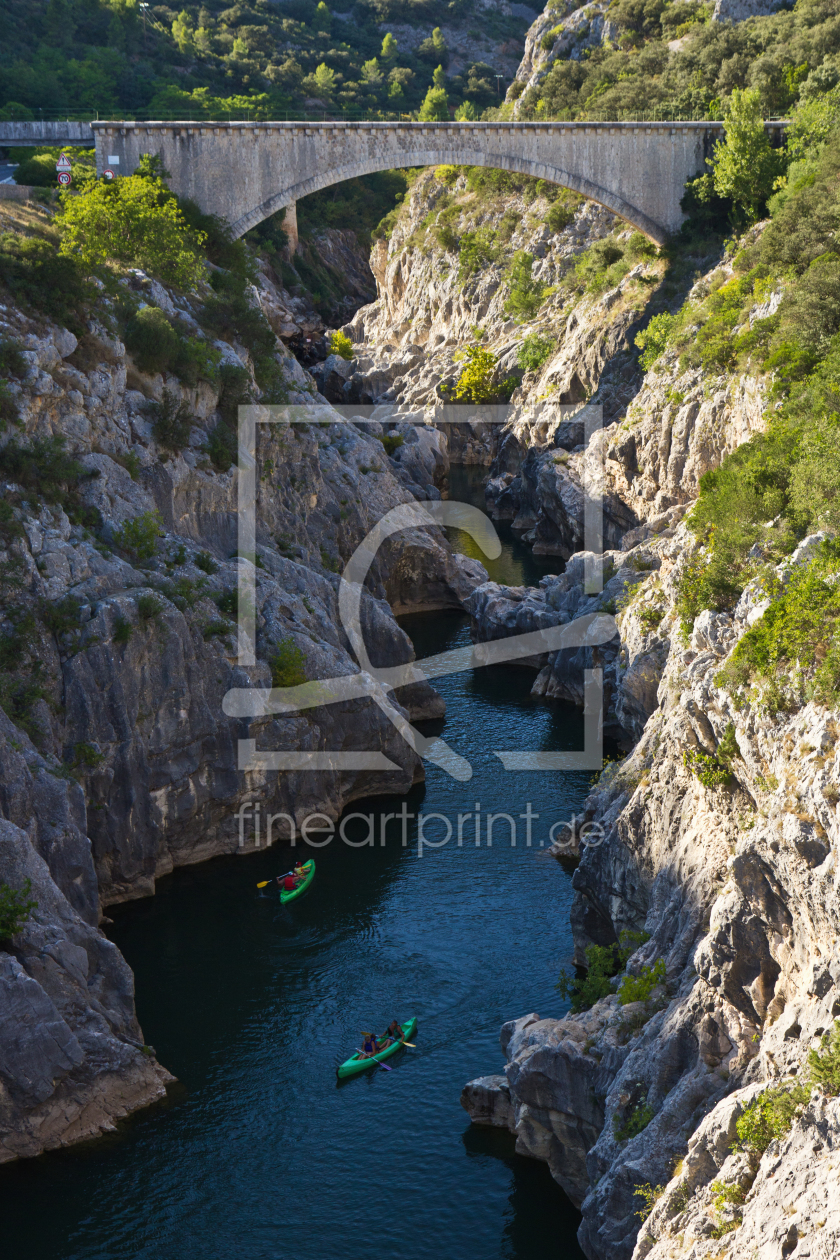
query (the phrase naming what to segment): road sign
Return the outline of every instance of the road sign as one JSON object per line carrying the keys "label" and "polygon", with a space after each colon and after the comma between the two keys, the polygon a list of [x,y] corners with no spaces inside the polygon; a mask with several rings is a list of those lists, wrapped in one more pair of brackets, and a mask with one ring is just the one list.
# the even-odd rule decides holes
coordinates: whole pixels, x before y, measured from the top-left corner
{"label": "road sign", "polygon": [[71,163],[66,154],[62,153],[56,163],[56,169],[60,172],[69,172],[71,169]]}
{"label": "road sign", "polygon": [[59,184],[65,186],[70,185],[72,181],[72,177],[70,173],[65,171],[59,171],[57,178]]}
{"label": "road sign", "polygon": [[110,181],[114,179],[116,174],[114,170],[107,166],[103,171],[102,176],[104,180]]}

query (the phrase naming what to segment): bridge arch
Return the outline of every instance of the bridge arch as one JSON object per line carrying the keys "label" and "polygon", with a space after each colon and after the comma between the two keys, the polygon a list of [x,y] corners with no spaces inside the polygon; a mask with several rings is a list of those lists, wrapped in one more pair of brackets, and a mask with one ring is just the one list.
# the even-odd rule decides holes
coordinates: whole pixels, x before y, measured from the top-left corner
{"label": "bridge arch", "polygon": [[477,154],[474,149],[444,149],[434,148],[399,154],[399,161],[371,158],[348,162],[327,171],[321,171],[276,194],[267,201],[243,214],[230,226],[236,239],[273,214],[310,194],[345,180],[387,169],[448,165],[459,166],[482,166],[530,176],[565,187],[602,205],[635,227],[659,246],[664,244],[668,234],[648,216],[617,194],[584,177],[575,175],[556,166],[529,160],[514,154]]}

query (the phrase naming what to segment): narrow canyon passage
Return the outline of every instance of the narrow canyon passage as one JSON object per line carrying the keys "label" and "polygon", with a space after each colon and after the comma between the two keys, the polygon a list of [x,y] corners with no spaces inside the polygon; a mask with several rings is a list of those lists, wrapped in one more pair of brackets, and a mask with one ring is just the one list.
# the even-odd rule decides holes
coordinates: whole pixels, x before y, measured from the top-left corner
{"label": "narrow canyon passage", "polygon": [[[417,855],[417,823],[409,824],[406,848],[397,822],[389,824],[387,846],[351,848],[336,840],[316,853],[318,876],[307,896],[288,908],[257,892],[256,884],[286,867],[288,848],[245,860],[228,858],[181,870],[159,883],[156,897],[114,908],[111,934],[135,972],[139,1016],[147,1039],[179,1079],[167,1106],[136,1116],[114,1138],[0,1171],[8,1251],[41,1260],[201,1260],[238,1255],[348,1260],[382,1248],[483,1260],[580,1257],[575,1235],[579,1218],[543,1164],[514,1154],[508,1133],[471,1128],[458,1100],[464,1081],[503,1065],[498,1040],[500,1023],[532,1009],[548,1016],[563,1010],[553,983],[570,954],[570,878],[545,851],[550,825],[580,809],[588,787],[587,774],[504,774],[493,748],[579,748],[583,725],[576,709],[530,700],[531,671],[499,668],[440,679],[449,714],[437,727],[474,768],[473,780],[459,784],[434,766],[408,799],[408,811],[456,816],[481,804],[482,844],[449,845]],[[383,1069],[337,1087],[334,1069],[358,1041],[358,1031],[413,1014],[419,1018],[416,1044]],[[420,658],[469,641],[469,621],[461,614],[432,613],[403,619]],[[503,527],[504,554],[488,567],[499,580],[534,583],[545,570]],[[494,826],[493,846],[486,847],[487,813],[523,814],[529,800],[536,815],[528,849],[521,822],[518,845],[511,848],[505,822]],[[454,469],[452,498],[480,496],[484,469]],[[378,817],[401,809],[402,798],[377,798],[350,807]],[[357,819],[347,833],[362,840],[368,826]],[[439,821],[425,828],[431,841],[443,835]]]}

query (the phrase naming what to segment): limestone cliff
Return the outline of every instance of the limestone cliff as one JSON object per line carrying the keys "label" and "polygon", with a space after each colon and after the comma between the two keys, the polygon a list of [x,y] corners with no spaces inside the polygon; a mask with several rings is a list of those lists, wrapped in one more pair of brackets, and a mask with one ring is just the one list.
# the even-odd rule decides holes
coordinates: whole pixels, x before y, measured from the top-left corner
{"label": "limestone cliff", "polygon": [[[783,1104],[840,1013],[840,960],[837,953],[836,807],[840,792],[836,713],[803,696],[776,707],[721,673],[745,634],[761,620],[771,601],[756,578],[732,612],[704,612],[684,626],[678,583],[700,546],[681,518],[698,493],[699,476],[766,424],[767,382],[746,372],[703,376],[666,351],[646,375],[623,420],[596,432],[587,449],[570,453],[552,440],[535,447],[527,425],[500,450],[489,492],[498,512],[517,519],[542,549],[570,557],[564,574],[532,590],[484,585],[469,598],[476,638],[485,639],[571,620],[599,608],[615,611],[620,634],[608,647],[535,660],[535,692],[581,701],[582,666],[600,666],[605,673],[605,729],[633,749],[623,761],[607,766],[585,804],[589,841],[579,842],[579,829],[556,846],[559,859],[573,862],[575,964],[593,964],[586,950],[625,947],[613,990],[585,1010],[559,1018],[533,1012],[502,1029],[505,1075],[478,1078],[465,1089],[462,1102],[476,1121],[511,1128],[521,1152],[543,1159],[582,1213],[580,1244],[592,1260],[622,1257],[833,1256],[840,1241],[833,1154],[840,1136],[833,1086],[815,1087],[810,1100],[797,1098],[773,1141],[749,1136],[757,1111],[779,1086]],[[606,487],[604,589],[598,597],[584,594],[579,492],[587,464],[604,464]],[[806,538],[770,578],[783,585],[814,558],[824,535]],[[688,314],[709,289],[733,274],[724,263],[701,279],[689,297]]]}
{"label": "limestone cliff", "polygon": [[[372,697],[251,721],[225,716],[222,699],[230,688],[280,685],[359,672],[338,608],[338,571],[375,523],[397,504],[441,496],[434,482],[447,468],[445,443],[427,444],[407,425],[401,462],[387,454],[378,422],[344,423],[321,401],[320,423],[308,423],[287,410],[257,428],[256,550],[239,555],[235,427],[237,404],[265,397],[299,405],[319,401],[313,380],[278,338],[261,370],[270,376],[272,394],[259,388],[249,345],[215,338],[200,323],[211,291],[180,295],[133,271],[71,332],[43,314],[8,303],[0,311],[0,337],[12,369],[2,398],[11,421],[0,439],[0,651],[0,884],[21,890],[29,878],[36,910],[20,931],[0,944],[0,1160],[31,1154],[102,1132],[129,1111],[162,1095],[168,1075],[144,1044],[134,1011],[132,973],[99,928],[104,905],[154,893],[156,879],[178,866],[223,853],[250,852],[267,837],[240,831],[236,815],[242,802],[258,800],[299,820],[314,810],[336,818],[346,803],[362,795],[406,790],[423,775],[422,762]],[[367,648],[376,666],[412,660],[412,645],[394,620],[394,611],[455,606],[487,575],[476,562],[453,554],[439,529],[399,533],[378,552],[361,605]],[[174,328],[207,364],[192,385],[131,355],[116,333],[118,303],[157,314],[155,328]],[[284,772],[240,769],[241,739],[254,740],[257,750],[374,750],[387,754],[394,771]],[[256,592],[256,666],[240,667],[236,621],[239,575],[252,573]],[[403,716],[440,717],[444,703],[429,685],[416,683],[395,697]],[[282,319],[283,294],[267,274],[249,296],[250,310]],[[40,229],[39,211],[20,211],[19,230]]]}

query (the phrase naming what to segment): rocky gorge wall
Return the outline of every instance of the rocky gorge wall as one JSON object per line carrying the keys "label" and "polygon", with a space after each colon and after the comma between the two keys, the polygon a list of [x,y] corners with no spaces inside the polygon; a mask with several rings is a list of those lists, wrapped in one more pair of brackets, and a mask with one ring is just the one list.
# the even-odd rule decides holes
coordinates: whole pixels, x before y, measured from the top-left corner
{"label": "rocky gorge wall", "polygon": [[[840,961],[837,951],[836,807],[840,792],[836,715],[812,702],[771,713],[757,700],[727,690],[720,671],[768,605],[759,588],[749,587],[732,613],[703,613],[682,632],[676,583],[699,544],[681,520],[697,496],[700,476],[764,426],[766,381],[745,373],[709,377],[667,350],[638,384],[624,414],[595,433],[585,450],[569,438],[569,421],[541,426],[523,397],[489,471],[488,504],[497,516],[510,518],[539,551],[567,558],[565,572],[533,589],[484,584],[468,599],[476,639],[483,640],[567,622],[596,611],[615,612],[620,632],[611,645],[534,659],[534,694],[582,702],[582,669],[600,665],[605,679],[605,731],[632,751],[604,771],[584,807],[595,843],[560,842],[556,856],[573,864],[575,964],[591,963],[585,951],[629,939],[642,942],[626,961],[626,976],[642,982],[623,999],[615,991],[579,1014],[530,1013],[506,1024],[500,1036],[506,1071],[469,1082],[461,1100],[475,1122],[510,1128],[520,1153],[542,1159],[582,1213],[580,1244],[591,1258],[834,1256],[837,1251],[837,1104],[818,1086],[776,1139],[757,1147],[740,1146],[737,1125],[768,1089],[790,1090],[840,1014]],[[601,467],[605,489],[604,590],[588,597],[583,591],[582,486]],[[733,272],[725,260],[702,276],[688,297],[689,307]],[[807,539],[779,570],[780,581],[814,555],[822,535]],[[718,778],[701,768],[720,765],[724,747],[732,752]]]}
{"label": "rocky gorge wall", "polygon": [[[441,496],[436,484],[448,467],[445,441],[425,441],[407,425],[402,461],[391,460],[376,420],[355,425],[338,420],[280,338],[274,343],[274,387],[291,406],[319,403],[321,424],[283,420],[258,426],[256,552],[239,555],[237,469],[209,456],[211,438],[231,409],[224,390],[237,381],[240,402],[260,397],[249,347],[209,336],[200,326],[203,294],[179,295],[136,271],[124,279],[129,293],[214,350],[228,373],[187,387],[172,373],[142,371],[114,330],[113,297],[105,293],[79,334],[8,303],[0,311],[0,336],[15,365],[8,389],[16,415],[2,439],[2,706],[0,720],[0,883],[19,890],[29,878],[36,909],[23,928],[0,948],[0,1161],[30,1155],[107,1130],[123,1115],[162,1096],[170,1076],[145,1045],[135,1016],[132,973],[100,928],[104,906],[153,893],[156,880],[177,866],[265,845],[267,837],[239,827],[237,810],[254,799],[299,821],[315,810],[334,818],[357,796],[405,790],[423,777],[422,761],[371,697],[250,722],[224,715],[223,697],[231,687],[268,687],[359,670],[338,612],[338,571],[375,523],[396,505]],[[486,575],[478,563],[453,554],[440,530],[432,528],[398,534],[378,552],[362,603],[362,621],[370,657],[377,666],[408,662],[414,651],[393,612],[457,606]],[[252,739],[258,749],[373,749],[386,754],[399,770],[286,773],[240,769],[239,740]],[[240,667],[236,622],[238,581],[244,568],[253,574],[256,593],[256,666]],[[428,684],[413,684],[394,698],[403,717],[441,717],[444,702]],[[249,299],[275,326],[286,320],[288,296],[265,273]],[[17,230],[37,227],[39,211],[23,210]],[[176,443],[165,437],[173,417],[185,428]]]}

